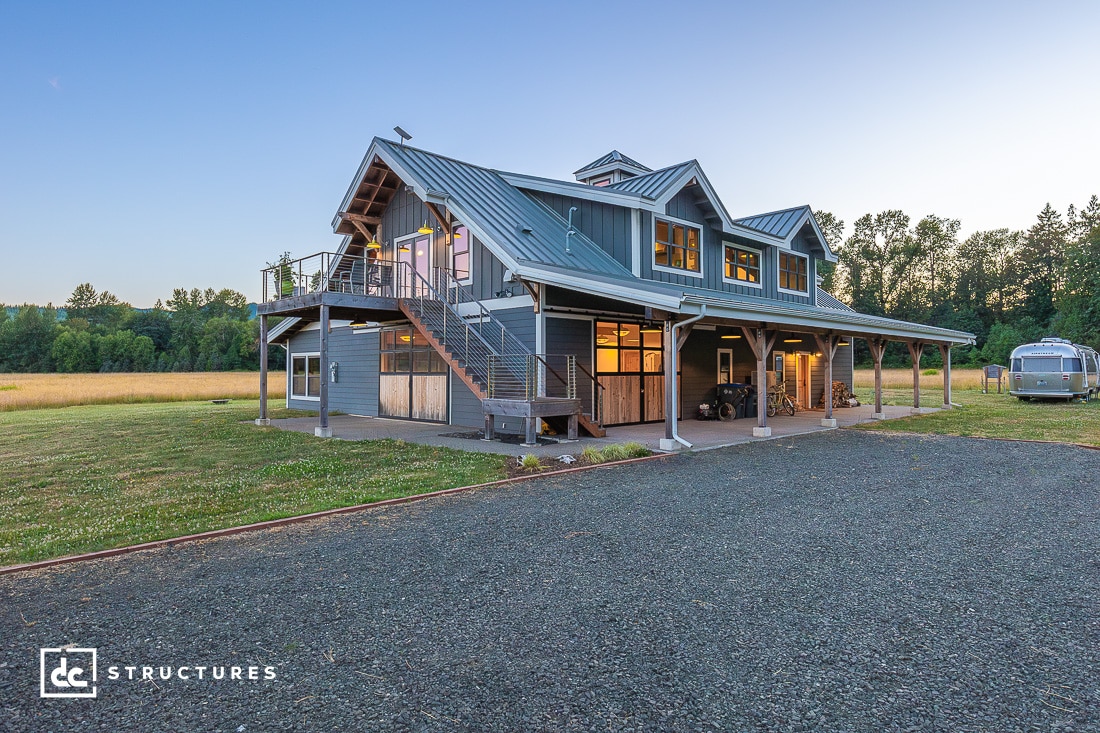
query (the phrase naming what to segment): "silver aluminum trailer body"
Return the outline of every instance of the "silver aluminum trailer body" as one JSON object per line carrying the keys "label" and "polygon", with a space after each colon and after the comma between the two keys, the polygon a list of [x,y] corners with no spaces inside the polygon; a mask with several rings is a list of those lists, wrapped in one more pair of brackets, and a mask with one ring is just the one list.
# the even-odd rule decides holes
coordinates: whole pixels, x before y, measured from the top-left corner
{"label": "silver aluminum trailer body", "polygon": [[1074,344],[1067,340],[1054,338],[1044,338],[1040,342],[1021,345],[1012,351],[1008,378],[1010,394],[1021,399],[1040,398],[1057,398],[1069,400],[1077,398],[1090,399],[1100,391],[1100,356],[1090,347]]}

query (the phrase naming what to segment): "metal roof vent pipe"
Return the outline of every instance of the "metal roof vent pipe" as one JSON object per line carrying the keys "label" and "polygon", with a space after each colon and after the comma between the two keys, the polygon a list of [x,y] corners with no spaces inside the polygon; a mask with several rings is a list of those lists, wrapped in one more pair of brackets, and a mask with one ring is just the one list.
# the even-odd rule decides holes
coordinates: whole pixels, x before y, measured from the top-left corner
{"label": "metal roof vent pipe", "polygon": [[573,214],[579,209],[573,205],[568,212],[568,225],[565,242],[565,253],[568,255],[572,255],[571,248],[571,237],[577,233],[572,224]]}

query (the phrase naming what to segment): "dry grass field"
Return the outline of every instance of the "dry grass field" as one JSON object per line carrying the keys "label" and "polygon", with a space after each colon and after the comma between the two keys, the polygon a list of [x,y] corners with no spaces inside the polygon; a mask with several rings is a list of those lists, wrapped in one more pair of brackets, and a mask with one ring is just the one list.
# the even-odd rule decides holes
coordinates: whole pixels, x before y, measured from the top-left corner
{"label": "dry grass field", "polygon": [[[14,374],[0,374],[0,412],[17,410],[49,408],[79,405],[127,403],[174,402],[228,398],[235,399],[259,399],[259,372],[211,372],[205,373]],[[269,376],[269,398],[282,398],[285,394],[285,377],[280,371]]]}
{"label": "dry grass field", "polygon": [[[981,369],[960,369],[952,368],[952,390],[981,390]],[[883,369],[883,389],[912,389],[912,369]],[[853,381],[855,390],[874,389],[874,368],[859,368],[854,371]],[[921,389],[943,389],[943,372],[937,369],[935,374],[921,374],[920,379]]]}

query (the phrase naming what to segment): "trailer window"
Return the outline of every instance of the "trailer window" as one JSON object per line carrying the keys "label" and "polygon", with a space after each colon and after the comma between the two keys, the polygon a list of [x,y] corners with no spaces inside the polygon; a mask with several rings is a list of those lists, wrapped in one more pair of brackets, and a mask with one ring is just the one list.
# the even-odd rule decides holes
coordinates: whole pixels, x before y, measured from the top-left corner
{"label": "trailer window", "polygon": [[1082,372],[1082,363],[1080,358],[1073,357],[1075,358],[1063,357],[1063,371],[1070,372]]}
{"label": "trailer window", "polygon": [[1061,372],[1061,357],[1023,357],[1023,369],[1020,371],[1029,372]]}
{"label": "trailer window", "polygon": [[1011,360],[1011,371],[1018,372],[1022,371],[1021,358],[1016,358]]}

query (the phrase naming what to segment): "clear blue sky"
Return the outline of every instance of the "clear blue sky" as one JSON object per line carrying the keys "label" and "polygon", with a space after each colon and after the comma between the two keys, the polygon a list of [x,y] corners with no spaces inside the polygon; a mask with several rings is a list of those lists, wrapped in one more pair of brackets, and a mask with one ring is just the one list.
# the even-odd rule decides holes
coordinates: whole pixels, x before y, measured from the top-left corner
{"label": "clear blue sky", "polygon": [[654,168],[696,157],[735,217],[806,203],[851,222],[864,213],[899,207],[916,219],[929,213],[961,219],[964,233],[997,227],[1026,228],[1047,201],[1062,211],[1100,191],[1100,43],[1100,2],[939,2],[910,3],[728,2],[381,3],[369,2],[66,2],[6,0],[0,4],[0,303],[62,302],[85,280],[140,307],[168,297],[174,287],[232,288],[258,299],[261,267],[286,249],[300,256],[338,246],[328,225],[371,138],[404,126],[419,147],[498,169],[562,178],[614,147]]}

